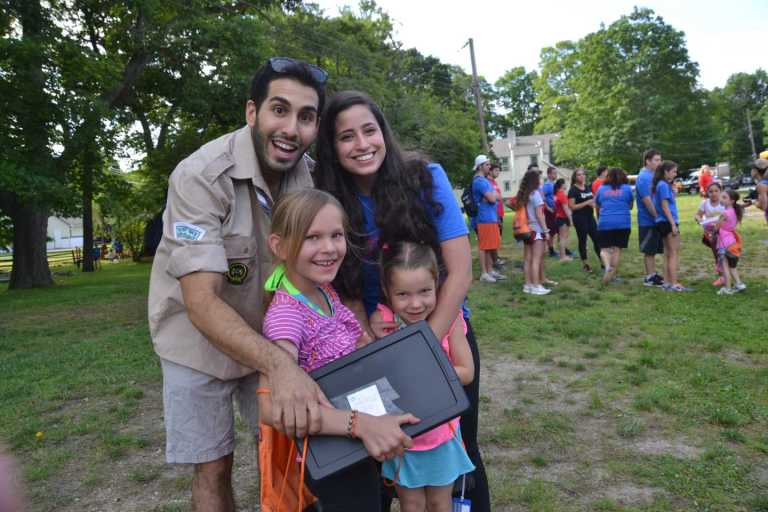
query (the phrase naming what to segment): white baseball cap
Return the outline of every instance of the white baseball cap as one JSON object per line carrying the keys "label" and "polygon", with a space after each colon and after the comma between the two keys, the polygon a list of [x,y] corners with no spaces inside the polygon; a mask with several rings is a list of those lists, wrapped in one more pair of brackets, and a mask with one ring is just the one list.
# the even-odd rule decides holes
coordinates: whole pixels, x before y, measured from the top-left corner
{"label": "white baseball cap", "polygon": [[489,162],[489,158],[485,155],[481,154],[475,158],[474,167],[475,170],[479,168],[482,165],[487,162]]}

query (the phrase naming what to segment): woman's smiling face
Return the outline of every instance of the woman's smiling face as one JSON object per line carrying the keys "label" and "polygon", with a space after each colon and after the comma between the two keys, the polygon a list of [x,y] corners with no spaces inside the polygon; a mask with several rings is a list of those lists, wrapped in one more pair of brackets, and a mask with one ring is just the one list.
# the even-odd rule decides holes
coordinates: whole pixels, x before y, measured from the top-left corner
{"label": "woman's smiling face", "polygon": [[335,146],[337,157],[342,168],[354,176],[359,185],[366,183],[370,184],[383,163],[386,153],[386,146],[381,128],[373,114],[366,105],[355,105],[337,114],[335,126]]}

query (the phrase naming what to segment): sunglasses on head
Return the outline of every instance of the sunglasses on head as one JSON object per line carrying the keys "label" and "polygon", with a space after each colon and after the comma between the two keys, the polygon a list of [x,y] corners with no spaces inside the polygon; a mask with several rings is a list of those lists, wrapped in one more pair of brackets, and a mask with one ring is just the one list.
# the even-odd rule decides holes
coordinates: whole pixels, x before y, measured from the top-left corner
{"label": "sunglasses on head", "polygon": [[272,70],[277,73],[284,73],[303,66],[307,66],[314,80],[321,84],[325,84],[328,77],[328,73],[320,67],[301,61],[292,58],[284,57],[273,57],[268,60],[268,63]]}

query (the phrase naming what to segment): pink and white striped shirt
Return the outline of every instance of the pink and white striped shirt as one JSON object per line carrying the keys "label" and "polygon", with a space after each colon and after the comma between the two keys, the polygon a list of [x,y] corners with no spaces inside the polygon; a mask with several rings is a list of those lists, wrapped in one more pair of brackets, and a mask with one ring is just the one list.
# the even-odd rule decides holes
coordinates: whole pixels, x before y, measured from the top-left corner
{"label": "pink and white striped shirt", "polygon": [[324,286],[323,289],[330,301],[334,314],[330,316],[322,315],[297,298],[282,290],[276,292],[264,318],[263,333],[270,340],[286,340],[294,344],[298,350],[298,365],[308,373],[356,350],[356,340],[362,335],[362,330],[353,313],[342,304],[338,296],[330,286]]}

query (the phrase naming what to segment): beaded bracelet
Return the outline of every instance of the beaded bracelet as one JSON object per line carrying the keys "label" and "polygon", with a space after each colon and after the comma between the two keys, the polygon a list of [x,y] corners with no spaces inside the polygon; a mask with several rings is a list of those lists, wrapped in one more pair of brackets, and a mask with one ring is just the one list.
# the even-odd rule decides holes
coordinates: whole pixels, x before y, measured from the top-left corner
{"label": "beaded bracelet", "polygon": [[356,431],[358,412],[357,410],[352,410],[348,420],[346,431],[348,437],[352,439],[357,438]]}

